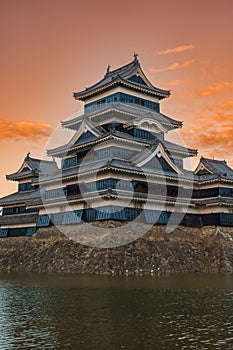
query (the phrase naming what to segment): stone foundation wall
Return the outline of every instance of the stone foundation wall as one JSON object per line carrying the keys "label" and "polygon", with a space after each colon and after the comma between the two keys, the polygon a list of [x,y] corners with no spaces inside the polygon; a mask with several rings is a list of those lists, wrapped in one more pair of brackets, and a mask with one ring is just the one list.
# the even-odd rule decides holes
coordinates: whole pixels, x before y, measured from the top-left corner
{"label": "stone foundation wall", "polygon": [[[188,228],[180,226],[171,233],[166,233],[164,226],[156,225],[143,236],[137,240],[124,246],[113,248],[92,248],[73,241],[62,235],[56,227],[42,228],[32,237],[6,238],[0,240],[0,270],[7,271],[50,272],[65,272],[107,274],[155,274],[167,272],[233,272],[233,228],[219,227]],[[75,226],[79,230],[88,230],[88,224]]]}

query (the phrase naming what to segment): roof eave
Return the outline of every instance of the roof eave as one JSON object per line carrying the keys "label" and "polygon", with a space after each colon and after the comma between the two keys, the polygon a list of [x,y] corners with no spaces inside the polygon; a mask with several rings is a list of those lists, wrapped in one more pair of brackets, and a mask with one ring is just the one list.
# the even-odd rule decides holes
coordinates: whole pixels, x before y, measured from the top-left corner
{"label": "roof eave", "polygon": [[38,173],[34,172],[29,173],[31,174],[24,174],[22,175],[17,173],[13,174],[6,175],[6,179],[8,180],[15,181],[19,181],[23,179],[31,179],[33,177],[38,176]]}
{"label": "roof eave", "polygon": [[171,94],[170,90],[164,90],[155,88],[155,90],[154,90],[140,86],[137,84],[132,83],[118,77],[111,82],[101,87],[94,88],[93,90],[88,91],[88,89],[80,92],[77,92],[73,93],[73,97],[77,100],[85,101],[86,99],[91,97],[99,93],[107,90],[111,88],[112,86],[117,85],[125,85],[132,88],[132,89],[146,93],[157,97],[160,99],[168,98]]}

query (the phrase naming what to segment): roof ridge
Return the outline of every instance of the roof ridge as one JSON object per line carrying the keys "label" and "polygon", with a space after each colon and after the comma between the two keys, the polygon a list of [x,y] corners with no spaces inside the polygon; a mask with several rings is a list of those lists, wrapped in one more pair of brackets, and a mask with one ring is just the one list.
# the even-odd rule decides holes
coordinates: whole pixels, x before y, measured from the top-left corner
{"label": "roof ridge", "polygon": [[26,157],[26,159],[28,159],[32,161],[45,162],[49,163],[53,163],[56,161],[52,160],[47,160],[31,157]]}
{"label": "roof ridge", "polygon": [[139,83],[130,81],[130,80],[120,76],[118,76],[115,78],[120,77],[121,80],[127,82],[127,83],[135,85],[140,87],[143,88],[143,87],[149,90],[153,91],[154,89],[158,91],[156,92],[162,93],[166,92],[170,94],[171,90],[167,90],[159,88],[151,84],[153,87],[153,88],[149,86],[140,84]]}
{"label": "roof ridge", "polygon": [[113,75],[117,74],[117,72],[120,72],[125,69],[129,67],[134,65],[136,66],[135,62],[136,64],[137,62],[137,66],[140,66],[140,64],[138,60],[134,59],[134,60],[126,64],[111,71],[110,72],[110,67],[108,64],[107,72],[102,79],[95,84],[90,86],[90,87],[86,87],[84,91],[90,89],[88,88],[93,87],[94,87],[100,83],[100,82],[104,81],[106,77],[109,77]]}
{"label": "roof ridge", "polygon": [[109,76],[117,73],[117,72],[129,67],[130,66],[132,65],[133,66],[135,65],[140,66],[140,64],[138,60],[135,60],[135,57],[134,60],[126,64],[111,71],[109,70],[105,75],[105,76]]}
{"label": "roof ridge", "polygon": [[[94,84],[88,87],[81,91],[73,93],[74,98],[80,100],[84,101],[94,94],[96,94],[104,90],[111,88],[116,84],[127,84],[127,87],[138,90],[146,92],[156,96],[160,99],[162,99],[170,96],[171,93],[170,90],[167,90],[156,87],[152,84],[146,76],[141,67],[137,54],[134,54],[134,60],[126,64],[111,71],[109,64],[106,73],[103,78]],[[128,79],[130,77],[138,71],[142,71],[139,74],[144,82],[145,80],[145,85],[132,80]]]}
{"label": "roof ridge", "polygon": [[224,160],[214,159],[201,156],[201,160],[207,160],[208,161],[218,163],[216,162],[220,163],[223,163],[227,165],[227,162]]}

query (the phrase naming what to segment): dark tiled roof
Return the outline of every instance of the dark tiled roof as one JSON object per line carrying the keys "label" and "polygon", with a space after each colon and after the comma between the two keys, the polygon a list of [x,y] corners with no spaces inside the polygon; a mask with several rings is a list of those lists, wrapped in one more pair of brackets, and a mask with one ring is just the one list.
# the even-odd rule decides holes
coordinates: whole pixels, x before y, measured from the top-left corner
{"label": "dark tiled roof", "polygon": [[50,161],[33,158],[29,157],[28,163],[32,165],[33,169],[39,172],[46,173],[48,172],[49,173],[52,171],[57,170],[57,166],[55,161]]}
{"label": "dark tiled roof", "polygon": [[[136,56],[133,61],[123,66],[112,71],[108,70],[103,79],[98,82],[82,91],[74,93],[74,97],[77,99],[85,100],[86,97],[91,95],[98,91],[108,87],[113,84],[122,84],[127,83],[136,89],[139,88],[143,89],[149,93],[156,95],[160,98],[164,98],[170,96],[170,91],[161,89],[155,87],[149,82],[141,69],[140,64]],[[135,74],[139,69],[141,73],[147,81],[147,84],[145,84],[144,79],[136,79]]]}
{"label": "dark tiled roof", "polygon": [[192,181],[193,177],[193,173],[190,171],[186,170],[182,170],[183,174],[178,174],[174,172],[172,172],[168,170],[152,169],[151,167],[147,167],[147,164],[143,165],[142,168],[141,168],[129,161],[123,160],[114,159],[109,163],[113,166],[117,168],[126,170],[139,171],[143,173],[147,173],[151,175],[155,175],[173,177],[174,179],[187,180]]}
{"label": "dark tiled roof", "polygon": [[37,175],[35,172],[33,175],[33,171],[29,170],[28,170],[21,172],[17,172],[7,175],[6,174],[6,179],[9,180],[15,180],[17,181],[21,179],[27,178],[31,178],[33,176],[37,176]]}
{"label": "dark tiled roof", "polygon": [[233,204],[233,198],[226,197],[222,196],[217,196],[219,197],[207,198],[200,200],[201,199],[197,200],[198,199],[193,200],[197,206],[209,205],[214,204]]}
{"label": "dark tiled roof", "polygon": [[182,126],[182,122],[171,118],[161,113],[155,111],[149,110],[146,108],[133,105],[125,104],[127,103],[122,103],[118,102],[118,103],[114,105],[114,109],[120,111],[118,112],[123,112],[129,114],[137,118],[139,117],[144,118],[151,118],[159,122],[163,125],[169,127],[169,129],[178,128]]}
{"label": "dark tiled roof", "polygon": [[[106,105],[104,107],[96,110],[88,114],[88,118],[94,121],[94,120],[100,116],[110,114],[114,117],[116,113],[125,114],[126,118],[125,122],[132,121],[136,118],[151,118],[161,123],[166,129],[171,130],[175,128],[179,128],[182,127],[182,122],[171,118],[161,113],[156,112],[148,109],[142,106],[138,106],[130,104],[118,102],[114,102]],[[87,115],[83,114],[75,117],[75,118],[68,120],[62,122],[62,127],[73,129],[77,129],[80,125],[83,119]]]}
{"label": "dark tiled roof", "polygon": [[172,153],[173,152],[179,152],[187,154],[189,156],[194,156],[198,154],[197,150],[193,149],[187,148],[178,144],[175,144],[171,142],[167,141],[163,140],[165,141],[161,141],[165,148],[166,149]]}
{"label": "dark tiled roof", "polygon": [[[95,144],[104,141],[106,137],[116,137],[122,140],[123,141],[131,141],[139,143],[143,146],[146,146],[151,144],[150,140],[148,140],[133,136],[125,132],[121,132],[116,130],[112,130],[111,132],[106,132],[101,136],[100,136],[93,140],[85,140],[85,139],[79,142],[74,144],[73,146],[69,146],[68,144],[58,147],[54,149],[48,150],[48,154],[51,155],[65,154],[72,150],[73,148],[75,149],[78,147],[90,142]],[[188,156],[194,156],[197,154],[197,150],[189,149],[177,144],[175,144],[171,142],[159,139],[158,139],[154,141],[157,142],[161,142],[167,151],[179,153]]]}
{"label": "dark tiled roof", "polygon": [[9,180],[17,180],[15,181],[22,179],[22,178],[39,176],[40,173],[47,174],[45,173],[50,173],[57,170],[57,166],[55,161],[50,161],[33,158],[32,158],[29,154],[25,157],[24,162],[27,168],[27,170],[23,171],[19,171],[20,169],[16,172],[8,175],[5,177]]}
{"label": "dark tiled roof", "polygon": [[36,223],[37,217],[38,217],[38,213],[28,213],[26,214],[8,215],[4,215],[1,217],[0,218],[0,225],[11,224],[15,224],[32,223]]}
{"label": "dark tiled roof", "polygon": [[23,202],[27,201],[31,199],[38,198],[40,197],[40,190],[36,190],[38,191],[28,191],[16,192],[4,197],[0,199],[0,205],[7,204],[13,202]]}
{"label": "dark tiled roof", "polygon": [[217,176],[224,179],[228,179],[233,180],[233,169],[228,166],[225,160],[216,160],[208,158],[201,157],[200,162],[198,166],[201,164],[203,164],[205,168],[209,170],[210,172],[210,174],[199,175],[199,178],[202,179],[209,179],[213,178]]}
{"label": "dark tiled roof", "polygon": [[94,144],[100,142],[110,135],[109,131],[108,133],[107,131],[106,134],[102,136],[96,138],[92,140],[83,140],[71,146],[68,144],[58,147],[53,149],[47,150],[47,154],[50,155],[54,155],[56,156],[63,155],[63,156],[73,149],[75,149],[80,147],[83,145],[89,144],[90,142],[91,146],[94,142]]}
{"label": "dark tiled roof", "polygon": [[80,166],[76,166],[71,168],[63,169],[58,172],[55,174],[46,175],[41,178],[41,182],[46,181],[56,180],[62,182],[63,179],[67,177],[74,176],[80,176],[78,175],[84,172],[88,172],[97,170],[97,171],[101,168],[107,165],[107,160],[100,160],[90,163],[82,163],[81,168]]}

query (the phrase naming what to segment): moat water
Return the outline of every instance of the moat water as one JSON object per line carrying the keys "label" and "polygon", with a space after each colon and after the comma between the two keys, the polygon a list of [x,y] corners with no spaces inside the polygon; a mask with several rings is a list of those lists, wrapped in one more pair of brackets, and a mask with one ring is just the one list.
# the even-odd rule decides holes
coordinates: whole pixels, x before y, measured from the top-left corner
{"label": "moat water", "polygon": [[24,349],[91,350],[119,350],[126,349],[133,350],[156,349],[160,350],[189,349],[196,349],[200,350],[209,349],[233,349],[233,275],[214,275],[186,274],[136,277],[115,277],[81,275],[33,274],[2,274],[0,276],[0,350]]}

